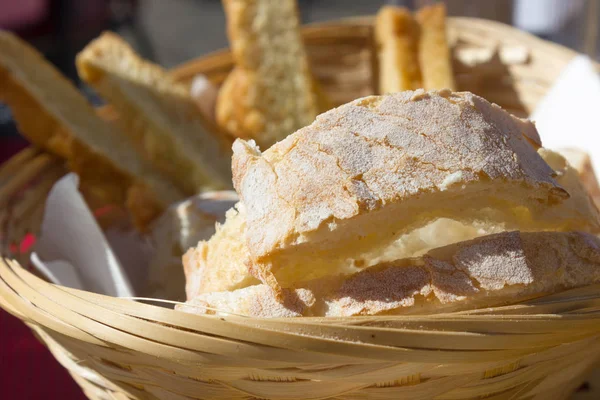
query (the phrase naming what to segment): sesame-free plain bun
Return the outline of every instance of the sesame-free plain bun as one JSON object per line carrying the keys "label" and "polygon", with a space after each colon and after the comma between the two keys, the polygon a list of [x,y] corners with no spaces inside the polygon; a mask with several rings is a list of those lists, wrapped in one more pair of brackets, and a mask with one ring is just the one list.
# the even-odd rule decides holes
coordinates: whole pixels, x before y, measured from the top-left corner
{"label": "sesame-free plain bun", "polygon": [[348,259],[361,260],[363,255],[387,247],[402,234],[442,217],[469,222],[477,220],[503,222],[510,229],[598,229],[597,220],[574,218],[568,213],[554,213],[552,218],[543,218],[548,209],[558,207],[569,198],[569,193],[556,182],[555,173],[538,153],[539,137],[533,123],[512,116],[498,107],[471,93],[453,93],[447,90],[426,92],[419,90],[384,96],[363,98],[321,115],[313,124],[300,130],[262,153],[252,143],[239,140],[234,144],[233,169],[235,187],[246,210],[245,238],[250,256],[251,273],[271,286],[287,287],[301,279],[318,277],[340,272]]}
{"label": "sesame-free plain bun", "polygon": [[[234,143],[233,169],[234,185],[241,201],[211,239],[201,243],[184,255],[187,300],[250,315],[286,315],[303,300],[300,315],[356,315],[392,312],[383,306],[357,302],[357,307],[343,306],[333,298],[344,298],[340,291],[352,282],[372,282],[384,268],[389,279],[399,285],[409,278],[406,268],[418,269],[423,278],[418,290],[425,303],[402,297],[402,313],[406,305],[417,304],[430,311],[449,304],[468,307],[490,299],[502,300],[516,292],[527,295],[578,285],[580,281],[551,279],[539,285],[520,279],[485,288],[476,269],[465,270],[454,262],[454,269],[445,264],[431,264],[430,260],[449,260],[433,256],[449,246],[470,246],[472,253],[481,252],[481,268],[497,269],[499,277],[545,267],[525,260],[535,241],[568,253],[574,237],[599,232],[599,214],[575,171],[561,155],[543,148],[535,126],[470,93],[420,90],[360,99],[319,116],[316,121],[262,153],[253,143],[239,140]],[[440,298],[432,277],[441,272],[440,268],[450,268],[444,279],[455,279],[459,274],[476,289],[458,303]],[[524,258],[516,265],[511,255],[502,252],[508,242]],[[489,254],[484,252],[480,243],[494,243],[496,250]],[[251,301],[258,301],[271,311],[257,312]],[[586,275],[594,280],[595,266],[588,265]],[[297,300],[291,308],[290,295]],[[265,306],[272,300],[278,307]]]}

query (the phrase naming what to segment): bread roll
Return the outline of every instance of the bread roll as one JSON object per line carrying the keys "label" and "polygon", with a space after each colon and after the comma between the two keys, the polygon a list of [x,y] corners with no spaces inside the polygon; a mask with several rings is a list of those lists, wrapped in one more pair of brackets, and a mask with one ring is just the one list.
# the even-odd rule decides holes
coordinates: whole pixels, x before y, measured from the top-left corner
{"label": "bread roll", "polygon": [[442,90],[406,92],[385,96],[360,99],[318,117],[315,123],[299,131],[262,153],[252,143],[239,140],[234,143],[233,171],[235,187],[246,210],[246,241],[251,260],[249,267],[251,273],[274,288],[287,287],[300,280],[340,273],[349,265],[348,259],[361,262],[364,255],[384,250],[403,233],[443,217],[465,222],[475,221],[503,222],[507,229],[536,230],[548,229],[598,231],[598,218],[587,218],[588,211],[594,215],[598,210],[582,210],[586,218],[566,207],[559,209],[569,197],[568,191],[556,182],[555,173],[537,153],[540,140],[533,123],[512,116],[496,106],[475,95]]}
{"label": "bread roll", "polygon": [[254,139],[265,148],[298,129],[311,123],[319,112],[320,101],[314,88],[314,83],[300,32],[299,19],[296,0],[223,0],[227,18],[227,31],[236,67],[226,80],[217,98],[216,115],[218,123],[234,136]]}
{"label": "bread roll", "polygon": [[175,182],[182,191],[189,195],[213,189],[225,189],[231,187],[231,172],[230,168],[231,142],[217,132],[215,127],[200,111],[187,86],[175,81],[164,69],[139,57],[127,43],[115,34],[107,32],[90,43],[77,57],[77,66],[80,77],[94,88],[120,112],[117,120],[144,156]]}
{"label": "bread roll", "polygon": [[[221,228],[223,234],[214,236],[206,242],[201,242],[198,247],[189,249],[183,260],[187,277],[187,298],[191,299],[203,293],[238,289],[252,280],[246,266],[250,264],[250,256],[242,236],[245,230],[245,212],[242,204],[238,204],[236,209],[229,212],[228,222]],[[478,221],[465,223],[448,218],[441,218],[429,224],[401,236],[383,251],[363,255],[361,265],[354,265],[352,269],[356,271],[379,263],[419,255],[436,248],[490,234],[506,231],[506,224],[501,221],[503,215],[498,215],[495,222]],[[598,211],[587,193],[574,168],[569,165],[561,155],[546,149],[540,149],[539,154],[555,171],[557,183],[568,191],[570,197],[559,206],[546,209],[544,219],[556,218],[557,213],[565,213],[575,220],[583,221],[588,220],[595,221],[599,219]]]}
{"label": "bread roll", "polygon": [[600,240],[592,235],[579,232],[551,232],[521,233],[513,231],[486,236],[433,250],[421,257],[399,260],[374,266],[350,276],[325,277],[282,291],[282,301],[278,301],[270,288],[265,284],[250,286],[230,292],[216,292],[199,295],[177,309],[188,312],[202,314],[232,313],[261,318],[311,316],[341,317],[386,314],[428,314],[509,304],[561,290],[600,281]]}
{"label": "bread roll", "polygon": [[[579,180],[576,172],[560,155],[542,148],[535,150],[540,143],[533,125],[501,113],[520,128],[515,133],[524,132],[528,135],[524,143],[530,161],[551,169],[546,173],[552,178],[554,187],[567,191],[569,197],[554,204],[539,204],[534,199],[530,205],[536,215],[535,220],[531,211],[523,207],[495,203],[494,199],[462,197],[467,184],[455,187],[458,210],[454,213],[450,208],[444,216],[439,211],[440,205],[432,197],[438,195],[431,190],[428,201],[423,192],[416,195],[424,209],[411,209],[409,216],[415,216],[416,220],[394,229],[395,234],[380,247],[375,243],[354,253],[348,252],[360,246],[348,239],[348,249],[343,244],[330,245],[334,254],[327,254],[325,250],[318,249],[312,253],[306,247],[317,243],[299,244],[291,243],[288,254],[271,258],[283,268],[293,268],[293,276],[283,286],[294,285],[318,276],[342,273],[350,274],[377,263],[422,254],[430,249],[509,229],[535,230],[542,229],[582,229],[594,232],[598,229],[598,212]],[[245,204],[240,203],[236,210],[230,211],[227,221],[220,229],[221,233],[189,250],[184,259],[187,281],[188,300],[202,293],[239,289],[248,283],[253,263],[247,237],[265,226],[250,226],[247,220]],[[473,131],[456,128],[443,133],[454,136],[454,142],[448,138],[446,148],[429,152],[434,155],[447,154],[449,158],[445,162],[450,163],[460,149],[463,135],[476,135]],[[358,151],[360,142],[348,140],[349,135],[343,136],[343,131],[337,129],[330,132],[347,141],[346,151],[341,151],[342,166],[353,160],[364,160],[372,156]],[[391,229],[389,225],[406,223],[406,216],[391,213],[377,221],[367,218],[360,219],[367,226],[354,229],[363,233],[368,229],[378,229],[369,225],[376,221],[382,229]],[[376,120],[371,128],[375,134],[377,126],[381,134],[393,139],[395,130],[410,142],[410,131]],[[496,181],[468,183],[497,186],[492,192],[503,191],[507,186],[507,179],[498,177]],[[313,184],[325,196],[334,192],[335,187],[328,182],[329,177],[323,177],[323,185]],[[257,206],[268,205],[272,185],[259,194]],[[305,129],[297,134],[312,134],[312,140],[332,139],[333,135],[317,135],[313,129],[309,132]],[[304,180],[320,179],[320,169],[311,174],[295,175]],[[386,169],[373,170],[371,177],[384,176]],[[432,126],[425,126],[428,131],[418,130],[434,139]],[[481,135],[500,135],[496,129],[487,129]],[[412,170],[416,183],[428,181]],[[503,195],[525,198],[527,193],[518,196],[509,189]],[[491,152],[498,150],[492,141],[486,144]],[[490,168],[501,163],[489,157]],[[340,231],[334,226],[327,226],[333,235]],[[484,103],[492,110],[498,112],[497,107]],[[294,146],[306,137],[294,139]],[[338,110],[334,112],[341,118],[344,113]],[[281,168],[275,170],[282,175],[286,171]],[[386,158],[387,165],[391,166],[392,158]],[[423,169],[429,168],[429,164],[422,164]],[[448,174],[456,173],[446,167]],[[292,180],[290,184],[302,187]],[[477,207],[489,207],[478,211]],[[368,215],[369,209],[361,211]],[[313,200],[306,196],[304,201]],[[479,153],[483,160],[485,153]]]}
{"label": "bread roll", "polygon": [[20,132],[34,144],[68,160],[70,168],[80,176],[81,185],[91,190],[106,203],[127,203],[137,225],[143,228],[170,204],[185,198],[184,193],[176,187],[155,167],[136,153],[133,142],[122,132],[100,118],[94,109],[74,85],[63,76],[34,49],[11,33],[0,31],[0,99],[10,107]]}

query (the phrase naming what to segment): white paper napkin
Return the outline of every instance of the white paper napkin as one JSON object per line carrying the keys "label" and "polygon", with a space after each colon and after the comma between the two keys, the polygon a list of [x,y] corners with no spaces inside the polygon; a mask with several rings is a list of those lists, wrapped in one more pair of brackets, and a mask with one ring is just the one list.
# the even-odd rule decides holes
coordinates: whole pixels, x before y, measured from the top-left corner
{"label": "white paper napkin", "polygon": [[590,153],[595,171],[600,171],[600,79],[593,63],[588,57],[577,55],[565,69],[547,95],[539,104],[530,117],[535,121],[544,146],[551,149],[572,148],[578,148]]}
{"label": "white paper napkin", "polygon": [[[201,194],[172,205],[154,225],[151,230],[152,235],[144,236],[133,230],[127,231],[111,229],[103,232],[78,190],[78,177],[74,174],[68,174],[56,183],[48,196],[40,236],[31,257],[32,264],[51,282],[70,287],[118,297],[151,296],[161,298],[184,299],[184,279],[181,255],[190,247],[196,245],[199,240],[207,240],[215,231],[215,224],[224,220],[226,211],[237,202],[237,195],[233,191],[212,192]],[[179,249],[174,253],[174,247]]]}
{"label": "white paper napkin", "polygon": [[76,268],[69,263],[61,260],[43,262],[35,252],[31,254],[31,260],[33,264],[42,275],[46,277],[47,280],[53,283],[58,284],[72,288],[80,289],[84,289],[84,285]]}
{"label": "white paper napkin", "polygon": [[117,297],[129,297],[135,295],[124,269],[78,190],[78,177],[74,174],[68,174],[55,184],[48,196],[39,240],[36,244],[31,260],[52,282],[76,288]]}

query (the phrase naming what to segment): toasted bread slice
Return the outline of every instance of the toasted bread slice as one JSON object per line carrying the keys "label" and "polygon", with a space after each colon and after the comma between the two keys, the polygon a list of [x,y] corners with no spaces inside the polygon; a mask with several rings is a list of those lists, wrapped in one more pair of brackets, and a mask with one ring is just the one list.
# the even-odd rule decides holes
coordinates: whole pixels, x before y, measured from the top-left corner
{"label": "toasted bread slice", "polygon": [[416,18],[420,26],[419,45],[419,63],[422,76],[423,86],[424,90],[441,89],[445,89],[455,90],[456,88],[452,67],[452,60],[446,32],[446,9],[444,4],[438,4],[421,8],[416,14]]}
{"label": "toasted bread slice", "polygon": [[223,0],[227,17],[228,35],[236,67],[227,79],[217,99],[216,114],[218,123],[236,137],[252,138],[265,148],[298,129],[311,123],[319,112],[320,100],[314,87],[314,82],[300,32],[300,26],[296,0],[257,0],[253,1],[237,0]]}
{"label": "toasted bread slice", "polygon": [[559,208],[571,196],[555,179],[556,174],[537,152],[540,142],[534,124],[514,117],[497,106],[469,93],[453,93],[447,90],[425,92],[421,90],[357,100],[320,116],[314,124],[299,131],[262,153],[253,144],[239,140],[234,143],[233,171],[235,187],[246,210],[246,240],[251,259],[250,272],[277,289],[276,280],[283,288],[304,279],[338,273],[349,266],[348,259],[363,263],[365,257],[383,251],[401,235],[439,218],[451,218],[462,222],[481,221],[505,224],[507,229],[534,230],[579,230],[598,232],[600,225],[598,219],[573,215],[569,206]]}
{"label": "toasted bread slice", "polygon": [[130,135],[133,142],[145,157],[173,180],[188,195],[207,190],[231,188],[230,153],[231,142],[210,127],[210,123],[198,108],[187,87],[173,80],[164,69],[140,58],[127,43],[118,36],[107,32],[89,44],[77,57],[77,66],[80,77],[94,88],[106,99],[118,109],[120,114],[117,122],[122,124],[123,131]]}
{"label": "toasted bread slice", "polygon": [[232,291],[206,293],[190,298],[187,304],[176,308],[183,311],[200,314],[235,314],[264,318],[310,316],[344,317],[361,315],[394,314],[429,314],[510,304],[565,289],[586,285],[600,281],[600,241],[596,236],[578,232],[548,232],[522,233],[514,231],[490,235],[432,250],[423,256],[379,264],[349,276],[326,277],[303,283],[291,289],[283,290],[281,302],[277,300],[272,290],[266,285],[255,285]]}
{"label": "toasted bread slice", "polygon": [[375,37],[379,70],[379,84],[378,91],[382,94],[418,89],[422,87],[422,80],[418,56],[419,34],[419,28],[410,11],[402,7],[384,6],[379,10],[375,22]]}
{"label": "toasted bread slice", "polygon": [[87,185],[108,202],[138,204],[143,206],[130,208],[137,226],[143,227],[171,203],[184,198],[183,192],[174,187],[156,168],[138,155],[131,140],[117,129],[100,118],[94,109],[72,83],[63,76],[34,49],[11,33],[0,31],[0,99],[8,104],[12,111],[21,133],[35,144],[68,160],[70,167],[81,176],[81,185]]}

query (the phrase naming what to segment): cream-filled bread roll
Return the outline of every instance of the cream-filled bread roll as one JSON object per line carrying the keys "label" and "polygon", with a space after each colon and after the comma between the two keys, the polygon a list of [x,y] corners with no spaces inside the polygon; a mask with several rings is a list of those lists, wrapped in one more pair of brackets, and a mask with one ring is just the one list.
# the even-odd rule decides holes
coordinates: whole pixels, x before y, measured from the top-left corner
{"label": "cream-filled bread roll", "polygon": [[315,122],[262,153],[251,143],[239,140],[234,143],[233,172],[235,186],[246,211],[245,239],[250,256],[249,269],[252,274],[277,290],[301,279],[316,278],[339,272],[348,267],[348,258],[363,263],[364,256],[384,249],[402,234],[442,217],[468,222],[479,220],[504,223],[508,229],[580,229],[594,231],[598,229],[598,221],[570,211],[553,212],[570,198],[569,192],[556,181],[556,173],[537,152],[541,144],[535,127],[531,122],[514,117],[478,96],[468,93],[454,93],[447,90],[426,92],[418,91],[360,99],[319,116]]}
{"label": "cream-filled bread roll", "polygon": [[253,285],[260,280],[281,295],[284,288],[302,287],[302,283],[328,277],[350,275],[379,263],[420,255],[437,247],[507,230],[538,231],[552,230],[598,232],[598,211],[578,178],[577,173],[560,155],[542,148],[534,124],[514,117],[475,95],[444,91],[418,91],[358,100],[320,116],[314,124],[301,130],[263,153],[258,152],[251,143],[237,142],[234,159],[234,179],[241,201],[211,239],[188,251],[184,258],[188,300],[205,293],[231,291]]}

